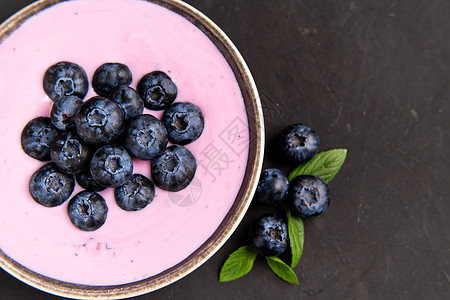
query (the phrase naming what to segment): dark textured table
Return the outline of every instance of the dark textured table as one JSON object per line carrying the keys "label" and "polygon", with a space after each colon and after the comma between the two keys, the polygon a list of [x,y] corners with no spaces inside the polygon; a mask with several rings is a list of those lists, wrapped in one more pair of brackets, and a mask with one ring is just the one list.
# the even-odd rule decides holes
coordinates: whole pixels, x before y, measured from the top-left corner
{"label": "dark textured table", "polygon": [[[256,217],[270,209],[252,205],[243,221],[229,241],[206,263],[187,277],[163,289],[136,299],[317,299],[450,299],[450,203],[448,198],[450,167],[449,151],[450,145],[450,2],[437,0],[421,1],[361,1],[247,0],[189,0],[188,2],[206,14],[228,34],[245,58],[259,88],[265,113],[266,134],[268,144],[284,126],[303,121],[315,128],[321,139],[321,150],[342,147],[349,148],[348,160],[339,174],[330,184],[332,201],[327,213],[315,219],[305,221],[305,244],[303,257],[295,269],[300,281],[300,286],[284,283],[273,274],[262,259],[258,258],[252,271],[241,279],[227,283],[218,283],[219,269],[229,253],[246,243],[247,227]],[[0,270],[0,299],[53,299],[57,298],[29,287]],[[0,1],[0,22],[32,1],[28,0]],[[264,167],[281,167],[266,155]],[[282,167],[288,173],[292,168]]]}

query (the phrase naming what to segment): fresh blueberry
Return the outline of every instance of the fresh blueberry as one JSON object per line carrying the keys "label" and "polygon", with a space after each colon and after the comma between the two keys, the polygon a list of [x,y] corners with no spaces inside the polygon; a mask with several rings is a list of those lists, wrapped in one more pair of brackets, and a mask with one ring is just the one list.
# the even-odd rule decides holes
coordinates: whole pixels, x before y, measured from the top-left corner
{"label": "fresh blueberry", "polygon": [[48,68],[44,76],[43,86],[45,91],[50,98],[54,100],[59,97],[64,96],[74,95],[82,99],[86,96],[89,84],[87,76],[84,70],[79,65],[69,62],[60,62]]}
{"label": "fresh blueberry", "polygon": [[160,71],[155,71],[145,75],[139,82],[138,81],[137,90],[139,94],[144,101],[144,106],[151,110],[161,110],[165,109],[174,102],[177,95],[177,87],[169,76],[164,73]]}
{"label": "fresh blueberry", "polygon": [[287,230],[287,226],[284,220],[276,214],[267,214],[260,217],[250,226],[249,235],[250,243],[257,252],[259,254],[263,256],[276,256],[281,254],[287,249],[287,239],[288,235]]}
{"label": "fresh blueberry", "polygon": [[86,190],[94,192],[102,191],[103,190],[107,188],[105,187],[104,187],[99,184],[94,180],[92,176],[89,168],[87,168],[87,169],[83,171],[76,174],[75,176],[76,180],[80,186]]}
{"label": "fresh blueberry", "polygon": [[48,207],[54,207],[60,205],[68,199],[72,193],[75,185],[73,175],[66,174],[59,171],[54,163],[47,163],[36,171],[31,177],[29,183],[29,190],[34,200],[41,205]]}
{"label": "fresh blueberry", "polygon": [[132,74],[130,70],[126,65],[119,63],[106,63],[97,68],[94,74],[92,84],[94,90],[99,96],[109,97],[112,89],[119,86],[124,85],[130,85],[132,81]]}
{"label": "fresh blueberry", "polygon": [[124,115],[120,106],[115,102],[106,98],[100,97],[93,97],[82,104],[80,111],[76,114],[75,119],[76,129],[80,137],[88,144],[106,144],[114,141],[122,134],[124,127]]}
{"label": "fresh blueberry", "polygon": [[204,119],[202,113],[198,107],[191,103],[174,103],[164,111],[162,119],[163,123],[167,129],[170,141],[176,144],[185,145],[194,141],[202,134],[204,127]]}
{"label": "fresh blueberry", "polygon": [[195,174],[197,166],[195,158],[189,150],[182,146],[175,145],[167,147],[162,154],[153,160],[151,164],[151,172],[153,181],[155,185],[164,190],[170,191],[172,192],[179,191],[187,187],[192,180]]}
{"label": "fresh blueberry", "polygon": [[74,117],[79,111],[83,102],[79,97],[71,95],[72,96],[64,96],[56,98],[53,104],[50,116],[52,123],[60,130],[67,130],[75,126]]}
{"label": "fresh blueberry", "polygon": [[70,174],[74,174],[79,172],[89,167],[89,163],[92,155],[92,152],[90,148],[82,142],[80,138],[73,134],[69,132],[62,132],[56,139],[52,145],[50,153],[52,161],[56,164],[59,169],[64,172]]}
{"label": "fresh blueberry", "polygon": [[280,136],[280,143],[281,153],[288,161],[296,163],[300,163],[305,162],[311,159],[317,154],[319,145],[319,138],[315,131],[309,126],[302,124],[296,124],[288,127],[283,130]]}
{"label": "fresh blueberry", "polygon": [[312,217],[323,213],[328,208],[330,200],[328,186],[322,179],[316,176],[304,175],[296,177],[291,181],[287,197],[287,201],[293,211],[302,217]]}
{"label": "fresh blueberry", "polygon": [[116,201],[119,207],[127,211],[137,211],[145,208],[148,204],[152,202],[155,195],[155,189],[153,183],[146,177],[140,174],[133,174],[126,183],[119,187],[115,188],[114,193]]}
{"label": "fresh blueberry", "polygon": [[144,107],[144,103],[142,99],[136,91],[132,88],[128,86],[123,85],[117,87],[112,90],[110,95],[110,99],[114,101],[120,105],[124,112],[124,119],[130,119],[143,113]]}
{"label": "fresh blueberry", "polygon": [[94,180],[102,186],[115,188],[124,184],[129,179],[133,172],[133,163],[131,157],[124,148],[118,145],[107,145],[98,149],[94,154],[91,160],[90,167],[90,171]]}
{"label": "fresh blueberry", "polygon": [[282,171],[278,169],[273,168],[271,169],[267,169],[262,172],[259,181],[255,194],[255,199],[259,202],[266,205],[277,205],[283,202],[286,196],[288,191],[289,185],[288,179]]}
{"label": "fresh blueberry", "polygon": [[51,159],[50,154],[50,147],[59,134],[58,130],[52,123],[50,118],[44,117],[37,117],[29,122],[24,128],[21,135],[21,145],[25,153],[32,157],[41,161],[48,161]]}
{"label": "fresh blueberry", "polygon": [[125,130],[124,140],[124,144],[128,151],[134,156],[142,160],[151,160],[160,154],[166,147],[168,142],[167,131],[162,122],[152,115],[144,114],[133,118],[128,123]]}
{"label": "fresh blueberry", "polygon": [[106,202],[102,196],[95,192],[86,191],[82,191],[74,196],[69,202],[68,207],[68,212],[69,218],[73,225],[79,229],[85,231],[93,231],[99,229],[105,222],[107,217],[108,209]]}

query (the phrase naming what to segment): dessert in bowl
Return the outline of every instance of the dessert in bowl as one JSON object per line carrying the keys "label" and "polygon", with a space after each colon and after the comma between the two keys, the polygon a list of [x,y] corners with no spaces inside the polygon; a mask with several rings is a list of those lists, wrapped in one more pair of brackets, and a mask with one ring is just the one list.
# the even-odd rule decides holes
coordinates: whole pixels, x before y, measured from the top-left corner
{"label": "dessert in bowl", "polygon": [[[4,108],[0,114],[0,131],[5,141],[0,150],[3,160],[0,184],[3,213],[0,222],[0,265],[9,273],[35,287],[57,295],[78,298],[100,297],[105,298],[117,298],[138,295],[163,287],[189,274],[214,254],[233,232],[249,206],[261,167],[264,139],[261,107],[255,85],[245,62],[224,33],[201,13],[181,1],[103,0],[49,1],[36,2],[7,20],[0,28],[0,89]],[[201,109],[205,124],[202,134],[196,141],[185,146],[197,160],[197,170],[191,183],[179,192],[168,192],[156,187],[154,200],[144,209],[134,212],[124,211],[115,202],[113,188],[99,192],[107,202],[108,214],[103,227],[91,232],[81,231],[70,222],[67,212],[68,201],[56,207],[44,207],[33,200],[28,189],[28,182],[33,173],[45,163],[27,156],[21,148],[20,139],[22,130],[29,120],[41,116],[48,117],[53,103],[43,89],[43,76],[49,67],[61,61],[68,61],[78,64],[85,70],[90,82],[96,69],[104,63],[119,62],[128,66],[133,76],[131,87],[136,88],[138,81],[146,74],[153,71],[163,71],[177,84],[178,94],[175,102],[191,102]],[[134,172],[150,178],[150,162],[134,159]],[[161,118],[163,111],[146,110],[143,112]],[[84,101],[96,95],[91,84]],[[81,187],[77,185],[71,197],[81,191]]]}

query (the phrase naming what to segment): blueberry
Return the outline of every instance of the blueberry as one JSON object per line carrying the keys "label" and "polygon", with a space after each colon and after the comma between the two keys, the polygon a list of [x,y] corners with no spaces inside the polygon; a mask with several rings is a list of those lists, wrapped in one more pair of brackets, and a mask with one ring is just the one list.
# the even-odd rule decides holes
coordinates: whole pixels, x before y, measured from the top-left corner
{"label": "blueberry", "polygon": [[152,178],[155,185],[164,190],[170,191],[172,192],[179,191],[187,187],[192,180],[195,174],[197,166],[195,158],[189,150],[182,146],[174,145],[165,149],[160,156],[151,161],[151,170]]}
{"label": "blueberry", "polygon": [[102,186],[115,188],[124,184],[129,179],[133,172],[133,163],[131,157],[124,148],[118,145],[107,145],[98,149],[93,156],[90,163],[90,171],[94,180]]}
{"label": "blueberry", "polygon": [[80,186],[86,190],[94,192],[103,191],[107,187],[102,186],[95,181],[92,176],[89,168],[87,168],[87,169],[83,171],[76,174],[75,176],[76,180]]}
{"label": "blueberry", "polygon": [[109,97],[112,89],[119,86],[124,85],[130,85],[132,81],[132,74],[130,70],[126,65],[119,63],[106,63],[98,67],[93,76],[92,85],[95,92],[100,96]]}
{"label": "blueberry", "polygon": [[177,88],[171,78],[164,73],[160,71],[155,71],[148,74],[144,75],[138,83],[137,88],[138,93],[144,101],[144,106],[151,110],[162,110],[166,108],[175,101],[177,94]]}
{"label": "blueberry", "polygon": [[82,99],[86,96],[88,89],[88,85],[89,85],[87,76],[84,70],[79,65],[69,62],[60,62],[47,69],[47,70],[44,76],[43,86],[45,91],[50,98],[54,100],[59,97],[64,96],[74,95]]}
{"label": "blueberry", "polygon": [[281,254],[287,249],[287,239],[288,235],[287,230],[287,226],[282,218],[275,214],[267,214],[260,217],[251,224],[249,231],[249,235],[250,243],[257,252],[259,254],[263,256],[276,256]]}
{"label": "blueberry", "polygon": [[48,161],[51,159],[50,154],[50,147],[59,134],[58,130],[52,123],[50,118],[42,117],[37,117],[29,122],[24,128],[21,135],[21,145],[25,153],[32,157],[41,161]]}
{"label": "blueberry", "polygon": [[113,142],[122,134],[124,127],[124,115],[120,106],[115,102],[106,98],[100,97],[93,97],[82,104],[80,111],[76,114],[75,119],[76,129],[79,136],[88,144],[105,144]]}
{"label": "blueberry", "polygon": [[115,188],[114,193],[116,201],[119,207],[127,211],[137,211],[145,208],[148,204],[152,202],[155,195],[155,189],[153,183],[146,177],[140,174],[133,174],[126,183],[119,187]]}
{"label": "blueberry", "polygon": [[142,160],[151,160],[160,154],[166,147],[168,142],[167,131],[161,121],[151,115],[145,114],[132,118],[128,123],[125,130],[124,144],[128,151],[134,156]]}
{"label": "blueberry", "polygon": [[114,101],[120,105],[124,112],[124,119],[130,119],[143,113],[144,107],[144,103],[142,99],[139,95],[133,88],[124,85],[116,87],[112,90],[110,95],[110,99]]}
{"label": "blueberry", "polygon": [[288,127],[283,130],[280,136],[280,143],[281,153],[288,161],[296,163],[300,163],[305,162],[311,159],[317,154],[319,145],[319,138],[315,131],[310,127],[306,125],[302,124],[296,124]]}
{"label": "blueberry", "polygon": [[288,180],[284,173],[281,170],[273,168],[274,169],[267,169],[262,172],[259,181],[255,194],[255,199],[261,203],[267,205],[277,205],[283,202],[287,194],[289,186]]}
{"label": "blueberry", "polygon": [[81,98],[72,95],[70,96],[64,96],[56,98],[53,104],[52,109],[50,115],[51,120],[55,127],[61,130],[67,130],[75,126],[74,117],[79,111],[83,102]]}
{"label": "blueberry", "polygon": [[66,174],[59,171],[54,163],[47,163],[36,171],[31,177],[29,183],[29,190],[34,200],[41,205],[48,207],[54,207],[62,204],[69,198],[73,191],[75,183],[74,182],[73,175]]}
{"label": "blueberry", "polygon": [[82,191],[74,196],[69,202],[68,207],[68,212],[69,218],[73,225],[79,229],[85,231],[93,231],[99,229],[105,222],[107,217],[108,209],[106,202],[102,196],[95,192],[86,191]]}
{"label": "blueberry", "polygon": [[287,201],[293,211],[302,217],[312,217],[323,213],[328,208],[330,200],[328,186],[322,179],[316,176],[304,175],[296,177],[291,181],[287,197]]}
{"label": "blueberry", "polygon": [[202,113],[198,107],[191,103],[174,103],[164,111],[162,119],[163,124],[166,126],[169,136],[169,140],[173,143],[183,145],[188,144],[197,139],[202,134],[204,127],[204,119]]}
{"label": "blueberry", "polygon": [[66,173],[70,174],[74,174],[88,168],[92,153],[91,149],[81,141],[81,139],[75,135],[69,132],[62,132],[56,139],[52,145],[50,153],[52,160],[57,166],[60,170]]}

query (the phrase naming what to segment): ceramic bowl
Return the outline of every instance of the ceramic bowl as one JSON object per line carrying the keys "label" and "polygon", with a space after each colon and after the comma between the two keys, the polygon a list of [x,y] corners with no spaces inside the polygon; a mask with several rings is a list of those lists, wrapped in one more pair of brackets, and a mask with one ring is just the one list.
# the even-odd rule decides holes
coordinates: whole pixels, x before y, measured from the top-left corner
{"label": "ceramic bowl", "polygon": [[[238,84],[244,103],[248,125],[246,133],[248,137],[248,152],[244,153],[247,162],[242,182],[230,209],[211,236],[185,259],[173,266],[155,275],[129,283],[114,285],[101,285],[75,284],[41,275],[20,264],[11,258],[14,254],[8,255],[0,249],[0,266],[14,277],[36,288],[53,294],[71,298],[95,298],[110,299],[131,297],[148,293],[166,286],[178,280],[192,272],[216,253],[232,234],[246,213],[257,185],[259,174],[261,170],[264,147],[264,125],[261,105],[256,86],[249,70],[244,60],[234,45],[222,30],[198,10],[183,2],[174,0],[149,0],[154,4],[164,7],[181,16],[193,24],[211,40],[223,56],[233,72]],[[61,0],[42,0],[32,4],[15,14],[0,26],[0,43],[4,42],[13,34],[21,29],[21,25],[37,14],[55,5],[65,2]],[[37,34],[36,38],[45,38]],[[230,118],[231,123],[234,118]]]}

